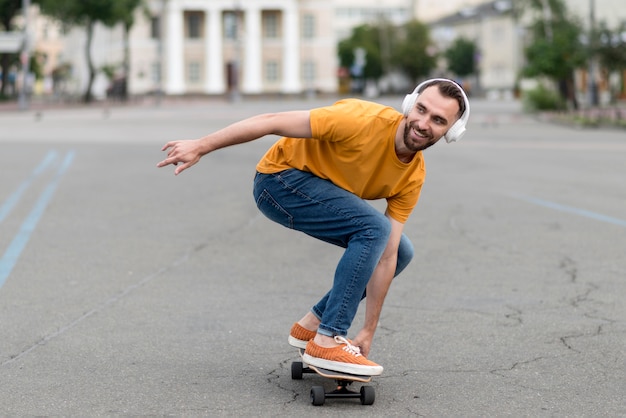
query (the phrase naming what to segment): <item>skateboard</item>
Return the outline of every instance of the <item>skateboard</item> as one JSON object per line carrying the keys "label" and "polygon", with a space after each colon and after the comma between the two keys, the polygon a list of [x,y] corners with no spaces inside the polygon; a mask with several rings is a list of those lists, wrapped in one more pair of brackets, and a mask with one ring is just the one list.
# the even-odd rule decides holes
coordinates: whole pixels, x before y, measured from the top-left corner
{"label": "skateboard", "polygon": [[[291,377],[295,380],[301,380],[304,374],[315,373],[322,377],[335,380],[337,386],[335,390],[327,392],[323,386],[313,386],[310,393],[311,403],[316,406],[322,406],[326,399],[337,398],[359,398],[362,405],[372,405],[375,400],[375,389],[370,386],[362,386],[359,392],[353,391],[348,388],[353,382],[369,383],[372,379],[372,376],[360,375],[346,373],[334,371],[309,365],[301,361],[293,361],[291,367]],[[300,356],[304,355],[304,349],[299,349]]]}

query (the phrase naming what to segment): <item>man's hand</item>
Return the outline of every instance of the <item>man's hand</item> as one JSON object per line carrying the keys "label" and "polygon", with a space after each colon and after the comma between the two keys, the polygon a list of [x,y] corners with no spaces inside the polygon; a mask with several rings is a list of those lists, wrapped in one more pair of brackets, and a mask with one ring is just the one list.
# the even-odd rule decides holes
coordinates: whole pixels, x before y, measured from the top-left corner
{"label": "man's hand", "polygon": [[351,343],[359,348],[362,355],[367,358],[369,354],[373,338],[373,334],[369,333],[363,328],[357,335]]}
{"label": "man's hand", "polygon": [[167,158],[158,163],[157,167],[163,167],[172,164],[177,166],[174,172],[176,176],[186,169],[189,168],[197,163],[203,155],[200,149],[200,144],[198,140],[180,140],[178,141],[170,141],[163,146],[162,151],[169,150],[167,154]]}

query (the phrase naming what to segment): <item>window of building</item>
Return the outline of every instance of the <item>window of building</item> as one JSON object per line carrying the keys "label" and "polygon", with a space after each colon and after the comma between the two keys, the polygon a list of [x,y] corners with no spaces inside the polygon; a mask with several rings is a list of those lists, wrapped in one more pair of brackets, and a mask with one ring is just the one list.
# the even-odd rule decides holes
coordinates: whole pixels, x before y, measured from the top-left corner
{"label": "window of building", "polygon": [[302,27],[302,34],[303,38],[307,39],[311,39],[315,38],[316,33],[315,28],[315,15],[310,14],[306,14],[303,16]]}
{"label": "window of building", "polygon": [[185,15],[186,37],[190,39],[195,39],[202,38],[203,34],[202,32],[203,26],[203,12],[187,11]]}
{"label": "window of building", "polygon": [[279,30],[280,20],[279,13],[275,11],[263,11],[263,34],[264,38],[269,39],[274,39],[279,38],[280,34],[280,28]]}
{"label": "window of building", "polygon": [[268,82],[275,82],[279,80],[279,63],[276,61],[267,61],[265,65],[265,80]]}
{"label": "window of building", "polygon": [[201,67],[199,62],[195,61],[189,63],[188,68],[188,81],[191,83],[196,83],[200,81],[201,79],[200,75]]}
{"label": "window of building", "polygon": [[160,83],[161,79],[161,63],[157,61],[158,62],[152,62],[151,67],[151,81],[156,84]]}
{"label": "window of building", "polygon": [[161,20],[159,16],[153,16],[151,17],[150,26],[150,35],[151,39],[160,39],[161,25]]}
{"label": "window of building", "polygon": [[303,62],[302,67],[302,78],[305,83],[310,83],[316,80],[316,65],[314,61],[310,60],[307,60]]}
{"label": "window of building", "polygon": [[238,34],[238,29],[239,23],[238,14],[233,11],[224,12],[223,19],[223,27],[224,33],[223,35],[225,39],[233,40],[237,40]]}

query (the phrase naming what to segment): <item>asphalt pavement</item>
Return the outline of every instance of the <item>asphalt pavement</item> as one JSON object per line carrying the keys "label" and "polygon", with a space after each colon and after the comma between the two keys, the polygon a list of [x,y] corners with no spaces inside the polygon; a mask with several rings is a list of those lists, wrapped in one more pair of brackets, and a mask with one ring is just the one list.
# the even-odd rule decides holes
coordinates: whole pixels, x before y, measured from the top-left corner
{"label": "asphalt pavement", "polygon": [[[468,134],[457,144],[438,144],[426,152],[427,178],[419,204],[405,228],[417,251],[413,263],[394,282],[386,301],[370,358],[386,367],[383,375],[372,380],[377,399],[372,406],[361,406],[357,400],[328,401],[322,406],[311,406],[308,395],[312,385],[333,385],[313,374],[292,381],[289,367],[299,356],[287,343],[289,328],[329,289],[340,250],[274,224],[256,210],[251,191],[255,164],[276,138],[269,137],[207,155],[197,166],[175,177],[171,168],[156,169],[165,141],[198,137],[245,117],[263,112],[310,108],[332,103],[332,97],[305,100],[249,99],[234,103],[217,99],[102,106],[0,111],[0,416],[397,416],[466,417],[471,416],[626,417],[626,132],[546,124],[522,113],[517,102],[473,100]],[[402,97],[384,97],[379,100],[399,108]],[[353,336],[362,322],[362,309],[352,329]]]}

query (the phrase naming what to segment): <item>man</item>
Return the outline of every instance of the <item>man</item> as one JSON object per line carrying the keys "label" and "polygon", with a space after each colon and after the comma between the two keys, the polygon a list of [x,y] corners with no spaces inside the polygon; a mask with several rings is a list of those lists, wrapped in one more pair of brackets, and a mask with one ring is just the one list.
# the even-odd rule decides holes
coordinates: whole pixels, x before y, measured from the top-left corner
{"label": "man", "polygon": [[[353,374],[380,375],[384,368],[367,358],[390,282],[407,266],[413,256],[412,244],[403,232],[404,225],[418,200],[425,175],[425,167],[422,152],[445,136],[447,142],[454,142],[463,135],[469,115],[469,102],[461,87],[448,79],[432,79],[421,84],[403,101],[403,113],[379,104],[353,99],[342,100],[331,106],[305,111],[292,111],[254,116],[198,139],[168,142],[163,148],[168,156],[156,166],[176,165],[175,175],[197,163],[203,155],[227,146],[248,142],[270,134],[283,136],[268,151],[258,164],[254,185],[254,194],[258,208],[273,221],[346,249],[336,269],[332,288],[306,315],[293,325],[288,341],[293,346],[305,349],[304,362],[315,366]],[[352,341],[345,338],[361,301],[366,296],[365,324]],[[387,210],[382,214],[364,200],[387,199]]]}

